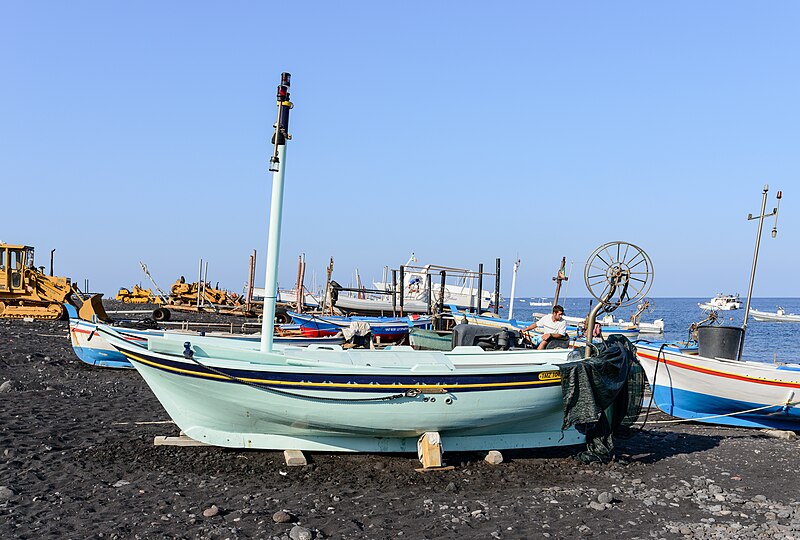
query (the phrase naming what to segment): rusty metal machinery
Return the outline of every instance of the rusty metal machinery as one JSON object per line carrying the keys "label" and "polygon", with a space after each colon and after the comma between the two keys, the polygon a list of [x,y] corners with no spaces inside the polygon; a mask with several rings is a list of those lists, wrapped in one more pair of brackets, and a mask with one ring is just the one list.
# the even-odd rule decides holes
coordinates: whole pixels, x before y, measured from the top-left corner
{"label": "rusty metal machinery", "polygon": [[209,283],[200,282],[186,283],[185,278],[182,277],[171,286],[170,291],[169,304],[177,305],[206,304],[210,304],[226,306],[239,306],[243,305],[243,300],[242,296],[235,293],[230,293],[223,289],[211,287]]}
{"label": "rusty metal machinery", "polygon": [[65,313],[64,303],[68,303],[78,308],[80,317],[90,319],[94,317],[103,320],[107,319],[99,294],[80,302],[73,293],[74,288],[69,279],[64,277],[49,276],[34,266],[34,247],[21,245],[0,244],[0,318],[13,319],[29,318],[47,320],[55,320],[64,317]]}

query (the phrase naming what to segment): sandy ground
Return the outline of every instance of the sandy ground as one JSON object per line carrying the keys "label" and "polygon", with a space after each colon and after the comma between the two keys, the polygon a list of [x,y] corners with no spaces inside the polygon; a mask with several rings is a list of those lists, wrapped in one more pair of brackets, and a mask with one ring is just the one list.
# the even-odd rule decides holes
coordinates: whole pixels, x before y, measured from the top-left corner
{"label": "sandy ground", "polygon": [[[484,453],[444,454],[453,471],[418,473],[416,455],[309,455],[309,466],[288,469],[280,452],[238,451],[207,447],[154,447],[154,435],[177,435],[177,430],[136,371],[98,369],[83,364],[75,357],[67,338],[67,322],[1,321],[0,332],[0,538],[356,538],[772,538],[800,538],[797,441],[772,438],[759,431],[688,424],[651,424],[618,441],[619,460],[607,465],[583,465],[572,457],[580,448],[504,453],[505,462],[494,466],[483,461]],[[660,413],[650,420],[668,420]]]}

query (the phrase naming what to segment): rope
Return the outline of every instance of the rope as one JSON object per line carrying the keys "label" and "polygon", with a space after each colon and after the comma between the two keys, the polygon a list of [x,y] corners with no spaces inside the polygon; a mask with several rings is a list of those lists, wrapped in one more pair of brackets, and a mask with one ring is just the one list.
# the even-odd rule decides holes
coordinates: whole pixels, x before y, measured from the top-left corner
{"label": "rope", "polygon": [[656,424],[667,424],[698,421],[719,418],[734,416],[771,408],[779,406],[783,408],[800,404],[800,401],[791,402],[787,401],[786,403],[781,402],[774,404],[736,412],[723,414],[713,415],[689,419],[666,420],[650,422]]}
{"label": "rope", "polygon": [[656,365],[653,378],[653,382],[651,386],[651,395],[644,421],[639,429],[640,431],[644,429],[648,419],[650,410],[653,404],[656,380],[657,380],[658,368],[660,364],[660,360],[662,356],[664,347],[668,344],[664,343],[659,349],[657,357]]}
{"label": "rope", "polygon": [[285,396],[313,401],[355,402],[373,402],[388,401],[403,398],[412,398],[416,397],[422,393],[419,389],[409,389],[402,393],[393,395],[373,398],[357,399],[346,399],[330,397],[325,397],[309,396],[281,390],[244,380],[235,376],[205,365],[197,360],[192,355],[187,358],[207,371],[227,378],[235,382],[263,391]]}

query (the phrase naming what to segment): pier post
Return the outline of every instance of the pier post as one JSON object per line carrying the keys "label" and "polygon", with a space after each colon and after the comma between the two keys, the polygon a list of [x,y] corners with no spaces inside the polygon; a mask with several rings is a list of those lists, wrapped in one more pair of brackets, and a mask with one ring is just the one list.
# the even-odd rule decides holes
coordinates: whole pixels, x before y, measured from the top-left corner
{"label": "pier post", "polygon": [[496,271],[494,303],[494,313],[497,314],[499,313],[500,283],[501,258],[496,258]]}
{"label": "pier post", "polygon": [[399,271],[399,315],[402,317],[404,314],[404,286],[405,280],[404,282],[405,267],[401,264]]}
{"label": "pier post", "polygon": [[483,274],[484,269],[483,263],[479,263],[478,280],[478,286],[476,296],[476,309],[475,313],[480,315],[482,307],[481,301],[482,299]]}
{"label": "pier post", "polygon": [[392,274],[392,313],[393,317],[397,317],[397,271],[393,268],[391,272]]}

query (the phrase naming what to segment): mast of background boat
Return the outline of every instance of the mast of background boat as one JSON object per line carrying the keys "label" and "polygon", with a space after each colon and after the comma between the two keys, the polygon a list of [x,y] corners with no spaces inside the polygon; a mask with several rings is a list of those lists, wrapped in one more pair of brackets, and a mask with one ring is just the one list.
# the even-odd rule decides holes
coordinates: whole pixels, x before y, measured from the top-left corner
{"label": "mast of background boat", "polygon": [[272,141],[274,145],[273,155],[270,159],[270,170],[273,174],[269,232],[267,251],[266,274],[260,348],[261,352],[272,352],[274,329],[274,323],[277,295],[277,275],[279,255],[285,168],[286,140],[292,139],[288,132],[289,113],[293,105],[289,100],[290,74],[285,72],[281,76],[281,81],[277,89],[277,102],[278,114]]}
{"label": "mast of background boat", "polygon": [[763,190],[762,206],[759,216],[755,217],[751,214],[748,214],[747,220],[752,220],[757,219],[759,223],[755,248],[745,309],[741,340],[740,341],[737,359],[741,361],[743,352],[744,340],[747,324],[756,269],[764,218],[775,215],[775,224],[772,231],[772,237],[775,238],[777,234],[777,218],[778,210],[782,196],[782,191],[777,192],[778,206],[769,214],[765,214],[769,186],[765,184]]}
{"label": "mast of background boat", "polygon": [[520,265],[520,261],[519,257],[514,264],[513,269],[512,283],[509,304],[509,313],[508,318],[511,319],[513,318],[513,313],[515,298],[515,289],[517,274],[518,269]]}
{"label": "mast of background boat", "polygon": [[566,281],[570,278],[566,277],[565,271],[566,257],[563,257],[562,259],[560,268],[557,273],[557,276],[552,278],[556,283],[556,288],[553,302],[552,307],[558,304],[561,285],[561,281]]}

